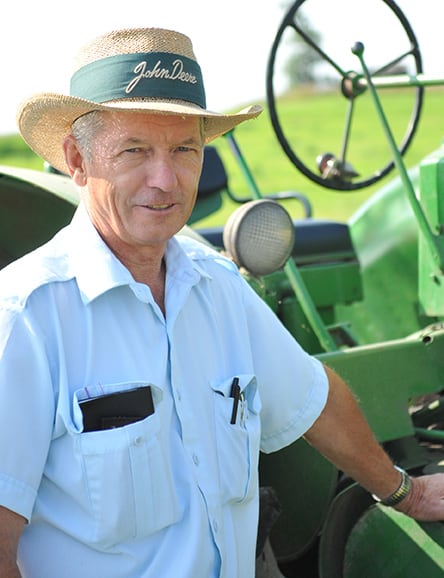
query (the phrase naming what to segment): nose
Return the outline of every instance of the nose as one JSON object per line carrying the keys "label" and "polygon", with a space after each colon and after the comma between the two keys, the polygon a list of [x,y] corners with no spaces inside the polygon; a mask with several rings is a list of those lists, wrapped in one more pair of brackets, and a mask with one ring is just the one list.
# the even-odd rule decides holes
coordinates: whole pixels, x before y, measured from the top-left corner
{"label": "nose", "polygon": [[148,186],[162,190],[166,192],[173,191],[177,186],[178,181],[177,177],[176,168],[172,159],[167,155],[156,155],[156,157],[148,162],[146,168],[146,177]]}

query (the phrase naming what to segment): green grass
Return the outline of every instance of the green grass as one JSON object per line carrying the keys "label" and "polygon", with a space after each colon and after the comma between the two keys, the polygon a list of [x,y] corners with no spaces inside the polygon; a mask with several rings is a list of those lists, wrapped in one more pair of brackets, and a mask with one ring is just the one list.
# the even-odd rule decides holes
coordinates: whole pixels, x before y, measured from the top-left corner
{"label": "green grass", "polygon": [[[235,135],[262,194],[279,190],[296,190],[304,193],[311,200],[314,210],[314,216],[322,218],[343,219],[350,217],[367,198],[396,175],[395,170],[374,185],[357,191],[341,192],[331,190],[314,183],[297,170],[284,153],[274,133],[267,110],[257,120],[240,126]],[[285,134],[297,156],[315,173],[315,158],[319,153],[330,151],[339,156],[345,124],[345,111],[344,100],[332,94],[326,94],[315,97],[309,94],[296,95],[279,105],[278,111]],[[375,115],[373,102],[366,98],[356,108],[354,120],[358,134],[349,146],[347,158],[352,160],[353,165],[366,178],[387,164],[392,158],[385,136]],[[444,89],[427,89],[419,126],[412,143],[404,157],[404,162],[408,169],[419,163],[422,159],[440,146],[444,135]],[[383,105],[392,130],[398,139],[403,135],[411,111],[412,101],[404,91],[392,92],[384,98]],[[248,189],[224,139],[219,139],[217,144],[228,168],[231,179],[231,188],[241,194],[247,194]]]}
{"label": "green grass", "polygon": [[[297,170],[283,151],[273,131],[267,108],[258,119],[245,123],[236,129],[235,136],[259,190],[263,194],[284,190],[294,190],[304,193],[312,203],[315,217],[347,220],[369,196],[397,174],[393,172],[374,185],[358,191],[344,192],[333,191],[314,183]],[[296,154],[311,171],[316,172],[315,159],[319,153],[332,152],[339,156],[345,127],[346,103],[344,98],[335,93],[315,93],[300,90],[279,99],[277,106],[280,121],[287,139]],[[347,157],[363,178],[367,178],[391,160],[391,155],[370,95],[366,94],[358,99],[354,110],[352,138],[349,143]],[[427,155],[439,147],[444,136],[444,88],[427,88],[419,127],[411,145],[404,158],[407,168],[411,168]],[[404,134],[413,105],[412,90],[385,91],[382,95],[382,103],[395,137],[399,142]],[[42,169],[44,163],[29,150],[17,134],[0,138],[0,164]],[[231,189],[239,196],[250,195],[249,188],[233,156],[226,140],[222,137],[215,141],[227,167]],[[206,226],[223,223],[236,205],[225,197],[222,208],[217,214],[200,221],[199,225]],[[302,212],[296,202],[286,204],[295,217],[301,216]]]}
{"label": "green grass", "polygon": [[9,166],[22,167],[39,170],[42,170],[43,166],[42,160],[32,152],[19,135],[13,134],[0,137],[0,164]]}

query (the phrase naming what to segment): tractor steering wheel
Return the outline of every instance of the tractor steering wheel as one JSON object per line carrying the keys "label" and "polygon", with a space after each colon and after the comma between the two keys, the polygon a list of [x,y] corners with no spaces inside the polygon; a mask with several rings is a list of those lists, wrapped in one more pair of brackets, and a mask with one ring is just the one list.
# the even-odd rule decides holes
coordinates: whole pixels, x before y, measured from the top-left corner
{"label": "tractor steering wheel", "polygon": [[[393,0],[368,0],[364,3],[353,0],[337,0],[330,2],[323,0],[296,0],[284,16],[273,43],[267,67],[266,86],[268,107],[272,124],[280,145],[292,163],[309,179],[327,188],[342,191],[350,191],[364,188],[384,177],[395,167],[368,90],[364,74],[355,68],[358,62],[351,49],[355,42],[363,42],[371,62],[366,64],[385,111],[394,111],[392,128],[399,151],[403,155],[410,144],[417,128],[422,106],[424,87],[404,80],[422,73],[422,60],[417,40],[408,20]],[[296,65],[313,68],[317,95],[339,89],[339,97],[335,105],[314,115],[311,108],[304,113],[304,104],[311,100],[301,96],[298,100],[298,94],[313,90],[313,84],[296,87],[294,99],[295,107],[300,106],[296,121],[282,125],[279,108],[287,93],[279,101],[276,96],[280,67],[283,63],[289,71],[290,42]],[[380,134],[381,145],[367,150],[366,132],[370,123],[372,132]],[[399,87],[408,93],[400,102]],[[323,32],[311,28],[318,20]],[[324,138],[323,127],[328,125],[329,136]],[[299,136],[305,126],[303,142]],[[342,129],[345,102],[345,127]],[[362,106],[360,117],[355,109]],[[357,161],[361,166],[355,165],[354,151]],[[376,120],[369,120],[374,113]],[[313,134],[314,144],[310,139]]]}

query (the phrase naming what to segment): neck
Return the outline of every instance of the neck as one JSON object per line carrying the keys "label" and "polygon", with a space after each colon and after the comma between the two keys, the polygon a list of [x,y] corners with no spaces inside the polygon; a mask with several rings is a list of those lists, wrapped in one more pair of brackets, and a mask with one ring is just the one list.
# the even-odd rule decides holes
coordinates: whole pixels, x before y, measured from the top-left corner
{"label": "neck", "polygon": [[137,282],[145,284],[150,287],[151,292],[155,301],[165,316],[165,306],[164,302],[165,292],[166,266],[163,254],[154,256],[145,257],[143,258],[139,255],[133,253],[129,255],[123,255],[116,252],[116,255],[119,259],[127,268]]}
{"label": "neck", "polygon": [[166,268],[164,258],[167,243],[163,242],[151,245],[139,245],[127,243],[116,235],[110,227],[106,235],[95,222],[94,224],[99,234],[111,250],[130,272],[137,282],[145,284],[150,287],[154,299],[165,315],[164,303]]}

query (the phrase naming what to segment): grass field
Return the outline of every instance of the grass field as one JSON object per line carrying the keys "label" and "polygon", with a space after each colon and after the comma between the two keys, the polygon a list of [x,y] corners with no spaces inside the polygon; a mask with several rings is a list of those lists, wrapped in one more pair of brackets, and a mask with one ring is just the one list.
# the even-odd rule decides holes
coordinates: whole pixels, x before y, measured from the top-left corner
{"label": "grass field", "polygon": [[[312,203],[315,216],[323,218],[346,219],[375,191],[396,175],[394,171],[372,186],[358,191],[340,192],[325,188],[312,182],[295,168],[281,148],[274,133],[268,114],[265,110],[259,119],[240,126],[235,135],[262,194],[273,191],[293,189],[305,193]],[[345,124],[345,110],[344,101],[336,95],[327,94],[317,96],[301,94],[285,100],[278,110],[285,135],[299,158],[315,173],[315,159],[319,153],[331,151],[339,155]],[[387,164],[393,158],[374,112],[373,103],[368,99],[362,101],[362,108],[356,107],[355,116],[357,136],[349,146],[347,158],[352,160],[353,165],[362,175],[367,177]],[[411,168],[440,146],[444,135],[444,89],[427,89],[418,128],[411,144],[404,157],[406,167]],[[393,92],[384,99],[383,105],[391,127],[398,139],[403,135],[412,106],[411,98],[403,91]],[[228,168],[232,187],[237,193],[247,193],[248,189],[229,149],[223,138],[218,140],[218,146]]]}
{"label": "grass field", "polygon": [[[302,192],[311,200],[315,217],[347,220],[372,193],[390,180],[396,173],[392,173],[374,185],[358,191],[344,192],[332,191],[314,183],[297,170],[284,153],[274,133],[267,108],[257,120],[241,125],[234,134],[257,185],[262,194],[285,190],[294,190]],[[299,91],[277,100],[279,119],[285,135],[296,155],[315,173],[315,158],[319,153],[330,152],[340,155],[345,126],[346,104],[345,99],[337,94]],[[353,117],[353,136],[348,145],[347,158],[361,175],[360,180],[371,175],[392,159],[369,93],[358,100]],[[444,88],[427,88],[418,130],[404,158],[405,165],[410,169],[428,154],[440,146],[444,133]],[[392,130],[398,142],[403,138],[410,116],[413,104],[412,91],[408,89],[384,92],[382,103]],[[0,137],[0,164],[43,169],[43,162],[34,155],[17,135]],[[231,189],[241,196],[250,195],[248,186],[230,150],[225,138],[215,141],[227,167]],[[200,222],[204,226],[223,223],[235,205],[225,197],[222,209],[216,214]],[[303,214],[295,202],[286,205],[295,217]]]}

